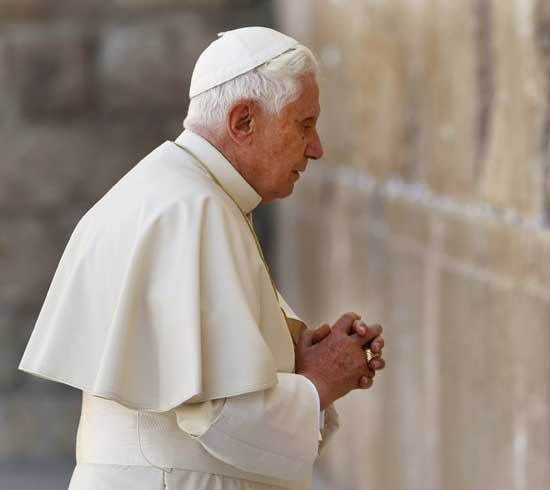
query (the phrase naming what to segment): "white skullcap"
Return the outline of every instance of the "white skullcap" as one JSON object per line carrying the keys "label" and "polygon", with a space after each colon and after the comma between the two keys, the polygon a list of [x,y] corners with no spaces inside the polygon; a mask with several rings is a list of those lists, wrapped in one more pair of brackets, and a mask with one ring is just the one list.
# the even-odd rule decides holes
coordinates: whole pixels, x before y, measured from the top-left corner
{"label": "white skullcap", "polygon": [[297,45],[297,41],[275,30],[263,27],[246,27],[218,34],[219,38],[209,45],[198,58],[193,71],[190,88],[190,98],[239,76],[269,61]]}

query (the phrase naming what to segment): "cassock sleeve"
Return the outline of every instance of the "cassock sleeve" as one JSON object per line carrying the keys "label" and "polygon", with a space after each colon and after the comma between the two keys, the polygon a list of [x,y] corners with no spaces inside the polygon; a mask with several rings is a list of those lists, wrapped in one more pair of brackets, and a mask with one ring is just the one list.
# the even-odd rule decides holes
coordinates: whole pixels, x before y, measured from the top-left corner
{"label": "cassock sleeve", "polygon": [[303,376],[291,373],[278,373],[278,383],[275,387],[265,390],[199,404],[185,404],[175,408],[179,427],[196,438],[211,455],[242,470],[273,477],[297,480],[305,478],[318,454],[319,448],[319,399],[314,386]]}

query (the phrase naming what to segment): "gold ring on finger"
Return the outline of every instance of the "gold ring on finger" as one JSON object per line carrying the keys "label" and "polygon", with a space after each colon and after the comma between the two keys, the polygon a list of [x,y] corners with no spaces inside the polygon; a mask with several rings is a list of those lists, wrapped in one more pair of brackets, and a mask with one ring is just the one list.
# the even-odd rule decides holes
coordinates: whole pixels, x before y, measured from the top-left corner
{"label": "gold ring on finger", "polygon": [[380,357],[382,355],[379,353],[375,353],[370,349],[366,349],[365,352],[367,363],[371,361],[372,359]]}

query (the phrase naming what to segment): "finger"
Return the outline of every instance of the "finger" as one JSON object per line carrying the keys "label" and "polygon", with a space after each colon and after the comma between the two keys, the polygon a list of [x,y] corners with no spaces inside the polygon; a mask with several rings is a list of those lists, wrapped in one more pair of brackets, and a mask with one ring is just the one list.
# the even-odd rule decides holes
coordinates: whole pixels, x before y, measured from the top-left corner
{"label": "finger", "polygon": [[365,376],[369,378],[374,378],[376,374],[375,370],[369,367],[367,367],[365,372]]}
{"label": "finger", "polygon": [[326,323],[324,323],[312,332],[311,341],[312,344],[315,344],[319,342],[328,336],[331,332],[330,326]]}
{"label": "finger", "polygon": [[352,325],[352,333],[355,333],[360,336],[364,336],[366,332],[366,324],[361,320],[355,320]]}
{"label": "finger", "polygon": [[375,353],[380,353],[382,350],[385,344],[384,339],[380,334],[379,336],[372,340],[370,347],[371,351]]}
{"label": "finger", "polygon": [[373,384],[373,379],[365,376],[362,376],[359,382],[359,388],[362,389],[366,389],[370,388]]}
{"label": "finger", "polygon": [[376,358],[371,360],[368,364],[369,368],[371,369],[378,370],[383,370],[386,364],[384,359],[380,357],[381,358]]}
{"label": "finger", "polygon": [[313,343],[312,340],[314,331],[316,330],[304,330],[299,339],[298,340],[297,345],[300,346],[310,347]]}
{"label": "finger", "polygon": [[364,336],[359,336],[355,334],[350,335],[356,340],[359,345],[363,346],[367,345],[381,334],[382,330],[382,326],[377,324],[377,325],[366,326],[366,331]]}
{"label": "finger", "polygon": [[340,317],[334,324],[332,328],[340,331],[349,335],[353,322],[361,318],[357,313],[353,312],[349,312],[340,316]]}

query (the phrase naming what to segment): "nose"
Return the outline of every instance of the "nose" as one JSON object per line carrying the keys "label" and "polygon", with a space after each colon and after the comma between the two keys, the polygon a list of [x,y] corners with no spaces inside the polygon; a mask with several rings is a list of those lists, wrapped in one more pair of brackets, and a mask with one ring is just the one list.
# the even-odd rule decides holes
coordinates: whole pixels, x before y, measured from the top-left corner
{"label": "nose", "polygon": [[306,157],[310,159],[317,160],[321,158],[323,154],[323,148],[321,143],[320,138],[316,131],[313,137],[308,144],[306,148]]}

